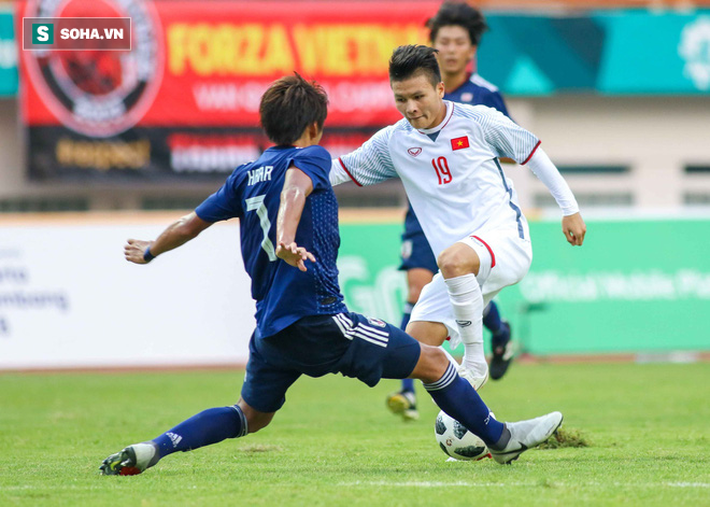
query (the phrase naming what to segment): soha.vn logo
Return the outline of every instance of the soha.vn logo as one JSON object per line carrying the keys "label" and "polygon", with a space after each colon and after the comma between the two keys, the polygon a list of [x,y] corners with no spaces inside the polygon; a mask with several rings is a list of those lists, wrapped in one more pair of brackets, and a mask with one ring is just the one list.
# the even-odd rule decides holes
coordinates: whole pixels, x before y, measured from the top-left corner
{"label": "soha.vn logo", "polygon": [[165,55],[160,21],[151,0],[104,0],[100,2],[41,0],[35,2],[28,2],[25,17],[130,17],[132,24],[132,51],[104,51],[96,50],[54,51],[50,49],[23,53],[30,78],[44,104],[63,125],[79,133],[92,137],[109,137],[125,131],[140,121],[152,104],[158,91],[163,72]]}

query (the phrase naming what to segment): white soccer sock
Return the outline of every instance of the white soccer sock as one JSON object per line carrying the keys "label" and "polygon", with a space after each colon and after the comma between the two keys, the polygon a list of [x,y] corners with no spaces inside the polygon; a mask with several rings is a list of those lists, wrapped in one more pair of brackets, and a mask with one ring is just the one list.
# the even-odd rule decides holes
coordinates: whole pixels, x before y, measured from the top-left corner
{"label": "white soccer sock", "polygon": [[483,301],[481,288],[474,274],[468,274],[462,276],[445,279],[454,315],[458,325],[458,329],[465,349],[462,365],[482,377],[486,375],[487,367],[484,353],[482,323]]}

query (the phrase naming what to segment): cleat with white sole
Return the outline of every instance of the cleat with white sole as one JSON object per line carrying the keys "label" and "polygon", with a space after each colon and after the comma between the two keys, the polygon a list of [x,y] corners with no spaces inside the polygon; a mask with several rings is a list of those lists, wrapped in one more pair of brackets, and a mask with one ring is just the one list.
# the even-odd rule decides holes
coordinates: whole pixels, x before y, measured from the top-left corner
{"label": "cleat with white sole", "polygon": [[489,451],[495,461],[501,464],[508,464],[517,459],[523,452],[544,442],[557,431],[562,424],[563,420],[563,415],[559,412],[553,412],[533,419],[510,423],[505,423],[506,429],[510,432],[510,437],[506,445],[502,449],[496,450],[489,446]]}
{"label": "cleat with white sole", "polygon": [[141,473],[158,462],[159,458],[156,445],[150,442],[131,445],[121,451],[111,455],[105,459],[100,467],[100,471],[102,475],[136,475]]}

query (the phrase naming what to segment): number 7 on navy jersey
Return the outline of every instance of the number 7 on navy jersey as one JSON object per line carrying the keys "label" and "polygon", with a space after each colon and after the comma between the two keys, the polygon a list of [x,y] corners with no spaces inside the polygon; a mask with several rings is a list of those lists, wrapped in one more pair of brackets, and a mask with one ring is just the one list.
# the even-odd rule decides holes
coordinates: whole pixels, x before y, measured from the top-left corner
{"label": "number 7 on navy jersey", "polygon": [[442,156],[436,159],[432,159],[432,165],[436,172],[438,179],[438,184],[440,185],[447,184],[451,182],[453,178],[449,168],[447,158]]}
{"label": "number 7 on navy jersey", "polygon": [[264,204],[265,194],[245,199],[246,207],[246,211],[256,211],[257,214],[260,220],[260,225],[264,233],[264,237],[261,243],[261,247],[267,254],[271,262],[276,261],[277,258],[273,244],[268,236],[271,226],[266,207]]}

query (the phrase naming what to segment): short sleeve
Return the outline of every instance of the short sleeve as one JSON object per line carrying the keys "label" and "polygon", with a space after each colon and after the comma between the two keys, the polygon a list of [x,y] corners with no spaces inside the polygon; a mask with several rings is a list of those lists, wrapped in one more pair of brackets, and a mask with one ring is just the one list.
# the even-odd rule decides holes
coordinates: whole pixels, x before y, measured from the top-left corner
{"label": "short sleeve", "polygon": [[237,192],[239,179],[238,177],[240,168],[236,169],[221,188],[209,197],[194,210],[197,216],[203,220],[212,223],[242,216],[241,203]]}
{"label": "short sleeve", "polygon": [[499,157],[509,157],[521,164],[525,164],[541,142],[536,136],[518,125],[502,113],[494,109],[483,106],[475,106],[469,110],[470,116],[480,125],[485,140]]}
{"label": "short sleeve", "polygon": [[329,176],[332,161],[329,153],[325,148],[315,145],[299,150],[288,165],[293,165],[309,176],[312,181],[314,190],[327,188],[331,187]]}
{"label": "short sleeve", "polygon": [[389,151],[389,143],[394,127],[390,126],[379,131],[375,134],[358,149],[339,158],[343,168],[356,183],[361,186],[372,185],[398,176]]}

